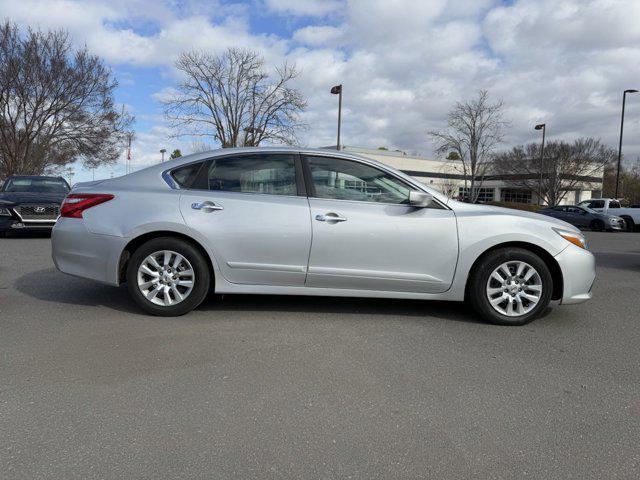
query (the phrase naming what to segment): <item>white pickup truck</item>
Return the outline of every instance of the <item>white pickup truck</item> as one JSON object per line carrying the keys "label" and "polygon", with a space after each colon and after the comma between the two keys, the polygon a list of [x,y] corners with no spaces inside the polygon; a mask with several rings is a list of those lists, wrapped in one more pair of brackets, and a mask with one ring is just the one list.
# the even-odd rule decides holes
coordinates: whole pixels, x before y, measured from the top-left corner
{"label": "white pickup truck", "polygon": [[593,199],[583,201],[578,204],[580,205],[602,213],[618,216],[625,220],[627,231],[634,231],[635,227],[640,225],[640,208],[626,208],[622,207],[619,201],[615,199],[605,198]]}

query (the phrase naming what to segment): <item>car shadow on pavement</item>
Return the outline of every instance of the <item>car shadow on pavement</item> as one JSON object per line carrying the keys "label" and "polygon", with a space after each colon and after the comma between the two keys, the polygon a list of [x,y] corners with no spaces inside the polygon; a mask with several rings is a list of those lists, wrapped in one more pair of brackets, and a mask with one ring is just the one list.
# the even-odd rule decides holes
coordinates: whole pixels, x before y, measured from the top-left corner
{"label": "car shadow on pavement", "polygon": [[[288,312],[411,317],[433,317],[441,319],[474,323],[481,323],[465,304],[458,302],[385,299],[377,298],[361,298],[269,295],[224,295],[210,294],[196,310],[203,312]],[[41,301],[93,307],[102,306],[130,314],[144,314],[129,297],[126,286],[114,287],[87,280],[64,275],[52,268],[28,273],[18,278],[14,284],[16,289],[23,294]]]}
{"label": "car shadow on pavement", "polygon": [[42,301],[84,306],[103,306],[127,313],[141,313],[130,298],[127,291],[126,286],[115,287],[88,280],[65,275],[53,268],[28,273],[18,278],[14,284],[16,289],[23,294]]}
{"label": "car shadow on pavement", "polygon": [[221,312],[293,312],[314,314],[318,313],[356,315],[373,315],[377,316],[435,318],[473,323],[482,323],[473,314],[466,305],[459,302],[431,301],[399,299],[335,297],[311,296],[257,295],[241,295],[212,295],[199,306],[197,310],[202,311]]}

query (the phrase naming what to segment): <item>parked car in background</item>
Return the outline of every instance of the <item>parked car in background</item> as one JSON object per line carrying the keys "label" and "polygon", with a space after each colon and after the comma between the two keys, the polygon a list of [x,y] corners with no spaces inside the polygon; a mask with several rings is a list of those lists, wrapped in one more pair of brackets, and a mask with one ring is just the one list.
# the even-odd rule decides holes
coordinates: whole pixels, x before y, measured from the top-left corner
{"label": "parked car in background", "polygon": [[618,231],[626,229],[625,221],[620,217],[598,212],[587,207],[581,206],[562,205],[553,207],[544,208],[538,213],[563,220],[579,228],[588,228],[595,231]]}
{"label": "parked car in background", "polygon": [[225,149],[187,156],[115,179],[77,184],[66,199],[52,234],[52,252],[55,265],[61,271],[115,285],[127,282],[130,295],[141,308],[154,315],[172,316],[185,314],[199,305],[211,290],[222,293],[309,295],[469,301],[478,315],[496,324],[523,325],[543,313],[552,299],[567,304],[588,301],[595,276],[595,261],[580,231],[566,222],[532,213],[454,201],[400,172],[375,161],[339,152],[284,148]]}
{"label": "parked car in background", "polygon": [[59,215],[61,204],[70,189],[69,185],[62,177],[42,176],[9,176],[4,182],[0,190],[0,236],[4,236],[8,232],[36,230],[51,230]]}
{"label": "parked car in background", "polygon": [[602,198],[600,199],[592,199],[583,201],[578,204],[580,206],[584,206],[601,213],[609,214],[621,217],[625,222],[627,231],[633,232],[638,225],[640,225],[640,208],[626,208],[621,206],[620,201],[608,198]]}

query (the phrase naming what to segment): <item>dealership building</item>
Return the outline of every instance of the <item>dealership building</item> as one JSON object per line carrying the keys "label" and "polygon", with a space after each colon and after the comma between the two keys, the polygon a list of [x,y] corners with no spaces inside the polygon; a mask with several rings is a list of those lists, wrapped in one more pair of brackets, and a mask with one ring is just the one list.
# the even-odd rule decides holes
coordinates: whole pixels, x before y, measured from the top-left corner
{"label": "dealership building", "polygon": [[[378,149],[369,149],[347,146],[341,146],[341,151],[366,157],[386,164],[411,176],[428,186],[444,193],[453,198],[464,197],[465,183],[461,161],[451,160],[436,160],[415,156],[408,155],[400,151],[390,151]],[[500,201],[533,204],[538,204],[538,196],[536,191],[516,186],[513,181],[514,177],[510,175],[493,175],[489,174],[485,176],[479,191],[478,202]],[[581,177],[575,186],[575,190],[569,191],[563,199],[562,204],[575,204],[590,198],[597,198],[601,196],[604,171],[600,170],[595,175]],[[326,149],[336,149],[332,146]]]}

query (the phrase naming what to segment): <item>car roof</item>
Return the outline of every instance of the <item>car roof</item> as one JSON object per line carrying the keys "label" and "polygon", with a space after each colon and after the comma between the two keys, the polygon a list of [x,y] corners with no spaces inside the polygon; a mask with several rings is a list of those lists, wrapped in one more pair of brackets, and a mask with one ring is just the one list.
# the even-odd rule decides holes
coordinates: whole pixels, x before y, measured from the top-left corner
{"label": "car roof", "polygon": [[219,156],[244,153],[283,153],[327,155],[345,158],[355,158],[384,167],[389,168],[389,165],[374,160],[368,157],[354,153],[324,148],[314,148],[283,146],[271,146],[267,147],[246,147],[224,148],[195,153],[177,158],[163,163],[168,164],[171,162],[171,166],[178,166],[201,160]]}

